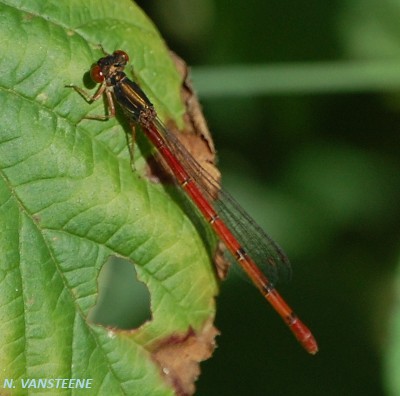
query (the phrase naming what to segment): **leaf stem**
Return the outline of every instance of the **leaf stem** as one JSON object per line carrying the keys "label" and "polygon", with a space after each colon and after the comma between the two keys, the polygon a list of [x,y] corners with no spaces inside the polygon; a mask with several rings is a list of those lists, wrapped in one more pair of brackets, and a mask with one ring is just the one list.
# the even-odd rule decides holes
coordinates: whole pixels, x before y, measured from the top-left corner
{"label": "leaf stem", "polygon": [[242,65],[236,65],[216,67],[199,67],[193,68],[193,81],[198,90],[200,97],[242,96],[288,94],[309,94],[355,92],[387,92],[400,91],[400,60],[381,61],[368,61],[305,63]]}

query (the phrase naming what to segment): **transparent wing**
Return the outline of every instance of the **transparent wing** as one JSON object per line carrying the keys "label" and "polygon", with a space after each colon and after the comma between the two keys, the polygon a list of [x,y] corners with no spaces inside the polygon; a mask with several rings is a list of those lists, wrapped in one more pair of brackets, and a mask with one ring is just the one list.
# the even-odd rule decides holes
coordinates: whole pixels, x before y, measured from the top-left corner
{"label": "transparent wing", "polygon": [[266,275],[271,283],[275,283],[279,280],[288,281],[291,276],[291,268],[289,260],[281,248],[273,240],[251,217],[234,199],[231,195],[222,189],[219,184],[193,157],[174,134],[168,130],[162,122],[157,118],[154,123],[165,141],[165,143],[183,165],[190,176],[194,180],[205,197],[214,208],[220,217],[226,224],[247,253]]}

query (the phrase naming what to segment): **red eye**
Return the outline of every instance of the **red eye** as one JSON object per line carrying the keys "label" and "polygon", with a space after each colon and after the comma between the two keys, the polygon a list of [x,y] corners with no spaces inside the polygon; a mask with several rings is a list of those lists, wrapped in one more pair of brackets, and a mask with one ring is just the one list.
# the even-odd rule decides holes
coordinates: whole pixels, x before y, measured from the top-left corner
{"label": "red eye", "polygon": [[122,57],[127,64],[129,61],[129,56],[125,51],[119,50],[115,50],[117,51],[114,51],[113,55],[116,56]]}
{"label": "red eye", "polygon": [[96,65],[94,65],[91,69],[90,71],[90,75],[93,81],[97,83],[101,83],[103,82],[105,78],[100,66]]}

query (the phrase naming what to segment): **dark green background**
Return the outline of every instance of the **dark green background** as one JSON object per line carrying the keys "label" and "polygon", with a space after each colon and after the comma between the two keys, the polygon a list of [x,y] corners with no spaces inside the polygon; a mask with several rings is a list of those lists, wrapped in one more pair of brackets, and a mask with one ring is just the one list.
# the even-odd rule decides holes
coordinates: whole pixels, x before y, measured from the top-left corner
{"label": "dark green background", "polygon": [[[223,284],[219,298],[216,323],[222,334],[218,339],[218,347],[212,359],[202,364],[202,374],[197,384],[198,395],[373,395],[396,394],[387,370],[392,337],[390,327],[395,300],[395,273],[399,256],[400,192],[399,172],[400,124],[399,99],[395,91],[364,92],[350,86],[347,93],[312,94],[308,93],[229,96],[222,91],[218,97],[202,96],[207,87],[196,86],[217,147],[225,186],[272,236],[284,247],[292,262],[294,274],[291,284],[279,285],[279,289],[315,334],[320,346],[319,355],[310,357],[299,347],[276,315],[253,288],[233,275]],[[279,66],[300,62],[373,60],[398,59],[400,51],[400,3],[381,1],[277,1],[147,0],[138,2],[156,23],[170,47],[192,66],[194,81],[199,66],[221,67],[227,64],[265,64]]]}

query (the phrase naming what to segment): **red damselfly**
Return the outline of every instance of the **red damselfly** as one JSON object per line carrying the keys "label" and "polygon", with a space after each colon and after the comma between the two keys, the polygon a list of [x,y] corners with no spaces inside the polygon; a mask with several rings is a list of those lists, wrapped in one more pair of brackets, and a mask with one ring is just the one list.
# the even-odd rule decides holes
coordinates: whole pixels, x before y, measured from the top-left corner
{"label": "red damselfly", "polygon": [[155,147],[181,187],[187,194],[247,275],[265,298],[281,317],[298,340],[309,353],[314,354],[318,351],[318,346],[312,334],[276,290],[273,284],[277,279],[290,273],[290,263],[282,250],[255,222],[239,205],[233,198],[219,187],[218,183],[191,155],[174,135],[165,126],[159,118],[151,102],[138,85],[126,76],[124,69],[130,59],[124,51],[118,50],[101,58],[91,69],[91,76],[94,82],[101,84],[95,94],[91,96],[84,90],[74,85],[68,85],[82,95],[89,102],[98,101],[105,93],[108,105],[108,114],[86,118],[107,120],[115,115],[115,100],[133,125],[139,124],[147,137]]}

